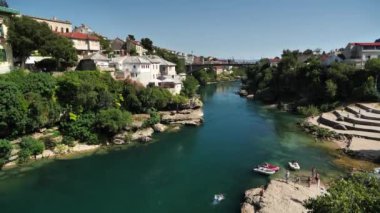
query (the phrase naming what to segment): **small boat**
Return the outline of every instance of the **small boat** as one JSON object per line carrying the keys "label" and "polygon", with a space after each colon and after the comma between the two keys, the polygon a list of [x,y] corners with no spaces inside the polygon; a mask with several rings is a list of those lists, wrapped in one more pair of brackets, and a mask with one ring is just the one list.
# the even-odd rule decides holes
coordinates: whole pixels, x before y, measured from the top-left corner
{"label": "small boat", "polygon": [[272,164],[266,163],[265,163],[262,165],[259,166],[267,169],[272,170],[276,172],[280,170],[280,167]]}
{"label": "small boat", "polygon": [[214,202],[220,202],[225,199],[225,196],[222,194],[217,194],[215,195],[214,196]]}
{"label": "small boat", "polygon": [[288,164],[291,169],[296,170],[300,170],[300,167],[297,161],[291,161],[293,162],[289,162]]}
{"label": "small boat", "polygon": [[255,172],[267,175],[272,175],[276,173],[276,171],[272,169],[267,168],[259,166],[259,167],[254,168],[253,171],[255,171]]}
{"label": "small boat", "polygon": [[376,168],[374,168],[374,173],[380,175],[380,167]]}

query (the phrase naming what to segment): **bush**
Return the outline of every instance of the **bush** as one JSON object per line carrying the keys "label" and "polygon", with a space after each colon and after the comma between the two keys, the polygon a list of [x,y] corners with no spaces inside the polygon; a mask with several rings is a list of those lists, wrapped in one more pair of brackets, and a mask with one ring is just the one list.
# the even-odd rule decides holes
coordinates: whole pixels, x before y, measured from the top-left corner
{"label": "bush", "polygon": [[96,119],[95,115],[92,113],[86,113],[76,117],[78,118],[74,121],[67,121],[61,122],[61,131],[65,134],[63,135],[68,136],[80,141],[80,142],[89,143],[93,144],[95,142],[90,142],[90,140],[93,140],[98,137],[95,135],[94,137],[95,128],[94,130]]}
{"label": "bush", "polygon": [[333,182],[328,190],[328,194],[314,198],[310,199],[304,203],[305,207],[311,210],[316,213],[335,212],[380,212],[380,180],[376,177],[369,174],[355,174],[352,176],[338,179]]}
{"label": "bush", "polygon": [[64,136],[62,140],[62,144],[66,145],[70,147],[74,147],[75,145],[75,139],[73,137],[69,136]]}
{"label": "bush", "polygon": [[154,110],[150,110],[149,112],[150,116],[150,118],[144,121],[144,122],[143,126],[145,127],[149,127],[154,125],[160,122],[161,121],[161,117],[159,113],[158,112]]}
{"label": "bush", "polygon": [[45,146],[44,143],[36,139],[29,137],[25,137],[21,139],[20,146],[20,150],[19,157],[22,163],[28,160],[31,155],[32,155],[36,156],[40,154],[45,150]]}
{"label": "bush", "polygon": [[11,142],[7,140],[0,140],[0,168],[6,163],[10,156],[13,148]]}
{"label": "bush", "polygon": [[192,76],[187,76],[186,80],[184,81],[183,82],[183,87],[181,93],[183,95],[189,97],[194,97],[194,96],[196,93],[199,86],[199,81],[198,83],[197,79]]}
{"label": "bush", "polygon": [[108,135],[112,135],[117,133],[119,132],[128,125],[132,123],[132,114],[126,111],[122,111],[118,109],[107,109],[105,110],[101,110],[97,116],[97,128],[103,131]]}
{"label": "bush", "polygon": [[309,105],[311,106],[303,107],[298,107],[298,111],[300,114],[308,117],[309,116],[315,116],[319,114],[320,113],[319,109],[315,106],[313,105]]}
{"label": "bush", "polygon": [[58,145],[54,137],[50,136],[46,136],[48,137],[43,138],[43,142],[44,142],[46,148],[52,150]]}

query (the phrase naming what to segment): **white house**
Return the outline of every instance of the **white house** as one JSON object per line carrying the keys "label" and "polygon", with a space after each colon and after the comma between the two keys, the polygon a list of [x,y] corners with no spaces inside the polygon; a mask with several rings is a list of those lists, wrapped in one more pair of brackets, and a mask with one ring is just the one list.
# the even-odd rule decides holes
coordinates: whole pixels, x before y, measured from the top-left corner
{"label": "white house", "polygon": [[13,68],[13,54],[12,49],[10,45],[7,41],[8,27],[10,17],[19,14],[19,12],[13,9],[4,7],[0,7],[0,74],[2,74],[10,72]]}
{"label": "white house", "polygon": [[376,58],[380,58],[380,42],[374,42],[370,43],[349,43],[345,49],[344,51],[345,61],[345,62],[355,64],[358,68],[363,68],[366,62],[371,59]]}
{"label": "white house", "polygon": [[114,58],[113,62],[117,71],[115,73],[115,78],[121,80],[129,78],[132,80],[140,83],[144,86],[156,86],[167,89],[173,94],[179,94],[182,88],[182,84],[183,76],[178,75],[175,68],[176,65],[157,56],[123,56],[125,57]]}

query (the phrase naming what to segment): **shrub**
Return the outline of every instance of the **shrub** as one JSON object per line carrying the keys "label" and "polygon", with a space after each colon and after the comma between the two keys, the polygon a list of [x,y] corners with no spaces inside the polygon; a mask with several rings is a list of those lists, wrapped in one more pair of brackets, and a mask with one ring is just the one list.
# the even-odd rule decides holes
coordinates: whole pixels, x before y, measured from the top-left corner
{"label": "shrub", "polygon": [[44,151],[45,147],[44,143],[36,139],[29,137],[23,137],[20,143],[20,147],[19,158],[21,161],[22,162],[26,162],[29,158],[32,155],[36,156],[40,154]]}
{"label": "shrub", "polygon": [[97,128],[103,131],[105,131],[106,134],[111,135],[118,133],[120,131],[132,122],[132,117],[131,113],[117,109],[114,108],[112,109],[101,110],[97,116]]}
{"label": "shrub", "polygon": [[75,145],[75,139],[73,137],[69,136],[64,136],[62,140],[62,144],[66,145],[70,147],[74,147]]}
{"label": "shrub", "polygon": [[315,116],[319,114],[320,113],[319,109],[315,106],[314,105],[310,105],[306,107],[298,107],[298,111],[301,115],[308,116]]}
{"label": "shrub", "polygon": [[0,168],[4,165],[9,158],[13,148],[11,142],[7,140],[0,140]]}
{"label": "shrub", "polygon": [[159,113],[158,112],[154,110],[150,110],[149,112],[150,116],[150,118],[144,121],[144,122],[143,126],[146,127],[152,126],[160,122],[161,121],[161,117]]}

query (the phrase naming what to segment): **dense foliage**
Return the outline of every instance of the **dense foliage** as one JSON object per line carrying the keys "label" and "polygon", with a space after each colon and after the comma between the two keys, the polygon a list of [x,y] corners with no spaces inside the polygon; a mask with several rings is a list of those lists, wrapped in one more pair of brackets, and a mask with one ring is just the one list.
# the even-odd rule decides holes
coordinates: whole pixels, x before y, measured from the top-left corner
{"label": "dense foliage", "polygon": [[217,76],[216,72],[215,72],[211,69],[206,68],[199,71],[193,73],[193,76],[198,80],[201,85],[205,85],[209,82],[216,82],[217,80]]}
{"label": "dense foliage", "polygon": [[292,103],[296,106],[307,106],[312,105],[316,106],[323,111],[328,110],[336,106],[337,102],[352,101],[378,101],[378,96],[376,86],[379,72],[378,59],[370,60],[366,70],[360,70],[350,65],[342,63],[336,63],[329,66],[324,66],[318,56],[310,55],[305,56],[297,51],[284,51],[280,63],[276,66],[271,65],[270,61],[265,59],[260,61],[255,65],[247,69],[247,89],[254,93],[256,98],[265,102],[272,103],[278,103],[285,102]]}
{"label": "dense foliage", "polygon": [[184,81],[183,82],[183,87],[181,93],[186,96],[189,97],[193,97],[196,93],[199,86],[199,81],[198,83],[197,79],[192,76],[187,76],[186,80]]}
{"label": "dense foliage", "polygon": [[309,209],[316,213],[335,212],[380,212],[380,180],[376,177],[366,174],[356,174],[350,177],[334,181],[328,190],[328,194],[312,199],[308,200],[305,205]]}
{"label": "dense foliage", "polygon": [[161,48],[155,47],[154,50],[155,54],[166,60],[176,64],[176,69],[178,73],[182,73],[186,72],[186,67],[185,60],[182,58],[180,58],[175,54],[167,50]]}
{"label": "dense foliage", "polygon": [[160,110],[177,109],[188,102],[187,96],[173,95],[166,89],[155,87],[144,88],[140,85],[129,82],[123,82],[115,81],[109,74],[96,71],[67,72],[59,77],[54,77],[47,73],[28,73],[24,71],[15,71],[0,76],[0,138],[14,138],[18,136],[34,132],[46,127],[58,126],[65,137],[65,145],[72,145],[74,139],[84,143],[98,144],[101,137],[109,137],[131,124],[131,113],[148,113]]}

